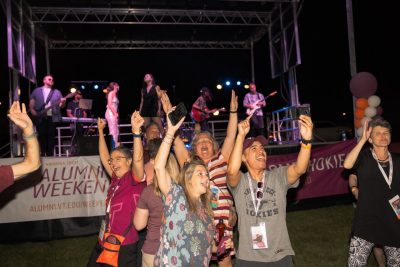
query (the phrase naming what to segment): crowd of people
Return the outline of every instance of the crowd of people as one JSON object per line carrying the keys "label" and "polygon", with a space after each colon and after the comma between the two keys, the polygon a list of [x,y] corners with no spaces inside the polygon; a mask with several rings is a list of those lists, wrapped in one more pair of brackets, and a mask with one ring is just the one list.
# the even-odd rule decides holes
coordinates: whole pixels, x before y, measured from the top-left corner
{"label": "crowd of people", "polygon": [[[118,135],[118,83],[111,83],[108,89],[106,119],[98,118],[99,146],[100,161],[111,180],[106,199],[106,213],[98,237],[87,266],[209,266],[211,261],[220,266],[264,266],[294,266],[293,259],[294,254],[286,223],[286,194],[289,189],[298,187],[300,178],[307,171],[311,157],[313,124],[311,117],[304,115],[299,116],[300,147],[296,161],[290,165],[268,170],[268,157],[265,148],[268,142],[263,133],[251,137],[247,137],[252,128],[257,131],[264,128],[261,108],[265,105],[264,96],[257,93],[255,83],[251,87],[251,91],[244,101],[244,106],[251,110],[246,120],[238,121],[238,98],[233,90],[229,107],[229,119],[225,138],[221,148],[209,131],[200,131],[195,134],[189,151],[177,133],[186,117],[184,116],[176,123],[172,123],[169,115],[175,110],[166,92],[154,83],[154,76],[146,74],[142,91],[142,100],[139,111],[135,111],[131,117],[133,144],[132,150],[119,144]],[[364,266],[374,245],[383,249],[386,266],[400,266],[400,217],[396,210],[399,204],[400,184],[400,158],[387,150],[391,140],[391,128],[389,123],[383,120],[373,120],[364,124],[364,132],[358,143],[344,160],[344,167],[353,170],[357,180],[352,179],[351,191],[358,200],[349,251],[348,266]],[[32,122],[26,113],[25,106],[15,102],[11,107],[8,116],[22,131],[27,148],[26,157],[22,163],[1,167],[0,190],[10,186],[13,180],[40,167],[39,151],[51,156],[48,144],[39,146]],[[46,89],[54,83],[51,75],[44,78],[44,86],[34,91],[31,97],[30,108],[43,115],[36,127],[40,140],[43,126],[50,132],[53,116],[65,102],[61,96]],[[114,141],[113,149],[109,151],[106,143],[104,130],[107,124]],[[238,232],[238,245],[234,246],[233,233],[235,226]],[[165,114],[166,128],[161,127],[161,113]],[[219,232],[219,224],[224,224],[222,236]],[[198,99],[196,108],[205,109]],[[202,97],[207,97],[208,91],[203,88]],[[363,149],[368,141],[371,147]],[[52,102],[57,95],[58,101]]]}

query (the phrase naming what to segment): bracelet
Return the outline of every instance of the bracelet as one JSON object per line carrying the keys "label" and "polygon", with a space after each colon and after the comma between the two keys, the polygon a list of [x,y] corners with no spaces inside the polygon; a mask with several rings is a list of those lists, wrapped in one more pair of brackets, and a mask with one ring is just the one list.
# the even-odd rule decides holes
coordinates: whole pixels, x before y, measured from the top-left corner
{"label": "bracelet", "polygon": [[172,140],[175,138],[174,136],[170,135],[167,133],[166,133],[165,137],[167,137]]}
{"label": "bracelet", "polygon": [[230,111],[230,113],[237,113],[237,110],[233,111]]}
{"label": "bracelet", "polygon": [[167,144],[172,145],[172,139],[167,139],[165,138],[161,141]]}
{"label": "bracelet", "polygon": [[307,144],[311,144],[312,143],[312,139],[308,140],[301,138],[301,143],[307,145]]}
{"label": "bracelet", "polygon": [[33,134],[27,135],[27,136],[23,134],[22,136],[23,140],[27,141],[27,140],[31,139],[36,138],[37,134],[36,132],[31,133]]}
{"label": "bracelet", "polygon": [[132,136],[133,134],[133,138],[141,138],[142,136],[142,134],[141,133],[137,134],[133,133]]}
{"label": "bracelet", "polygon": [[301,144],[301,148],[302,148],[310,150],[312,145],[311,143],[306,144],[302,143]]}

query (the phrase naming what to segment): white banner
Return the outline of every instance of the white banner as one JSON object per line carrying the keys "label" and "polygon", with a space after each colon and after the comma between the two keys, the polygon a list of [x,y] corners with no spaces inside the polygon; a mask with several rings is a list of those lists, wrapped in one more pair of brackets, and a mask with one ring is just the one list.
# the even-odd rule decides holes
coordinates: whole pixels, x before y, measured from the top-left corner
{"label": "white banner", "polygon": [[[0,223],[5,223],[54,219],[76,217],[100,216],[105,214],[105,201],[109,183],[109,179],[100,162],[99,156],[89,156],[89,157],[51,158],[42,158],[42,166],[40,170],[18,180],[14,185],[4,191],[0,195]],[[0,165],[13,163],[22,159],[1,159]]]}

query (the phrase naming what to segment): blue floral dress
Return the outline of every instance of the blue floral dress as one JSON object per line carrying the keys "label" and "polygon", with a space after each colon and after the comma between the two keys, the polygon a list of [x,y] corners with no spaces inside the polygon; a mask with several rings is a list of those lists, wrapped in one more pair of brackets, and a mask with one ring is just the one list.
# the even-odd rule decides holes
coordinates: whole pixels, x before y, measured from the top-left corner
{"label": "blue floral dress", "polygon": [[206,213],[204,207],[197,213],[189,212],[189,205],[183,190],[181,186],[173,183],[169,192],[164,201],[163,225],[161,229],[161,244],[154,262],[154,266],[209,266],[209,262],[211,258],[211,252],[213,239],[214,227],[211,216]]}

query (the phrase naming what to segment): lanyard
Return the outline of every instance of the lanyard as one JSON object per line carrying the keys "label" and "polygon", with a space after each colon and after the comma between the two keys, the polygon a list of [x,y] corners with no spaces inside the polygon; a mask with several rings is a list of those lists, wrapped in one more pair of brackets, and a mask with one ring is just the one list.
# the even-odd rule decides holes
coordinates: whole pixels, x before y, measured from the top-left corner
{"label": "lanyard", "polygon": [[[254,206],[256,218],[260,205],[260,203],[262,199],[263,198],[259,199],[257,197],[257,206],[256,203],[256,198],[254,193],[252,184],[251,180],[249,173],[247,173],[247,176],[249,184],[250,191],[252,199],[253,204]],[[263,185],[261,189],[262,194],[265,182],[265,170],[263,174],[263,179],[262,181]]]}
{"label": "lanyard", "polygon": [[380,164],[379,165],[378,159],[373,149],[371,149],[372,153],[372,154],[374,158],[377,162],[379,169],[388,185],[391,190],[391,186],[393,175],[393,163],[392,158],[390,152],[388,152],[389,162],[389,177],[384,170]]}

